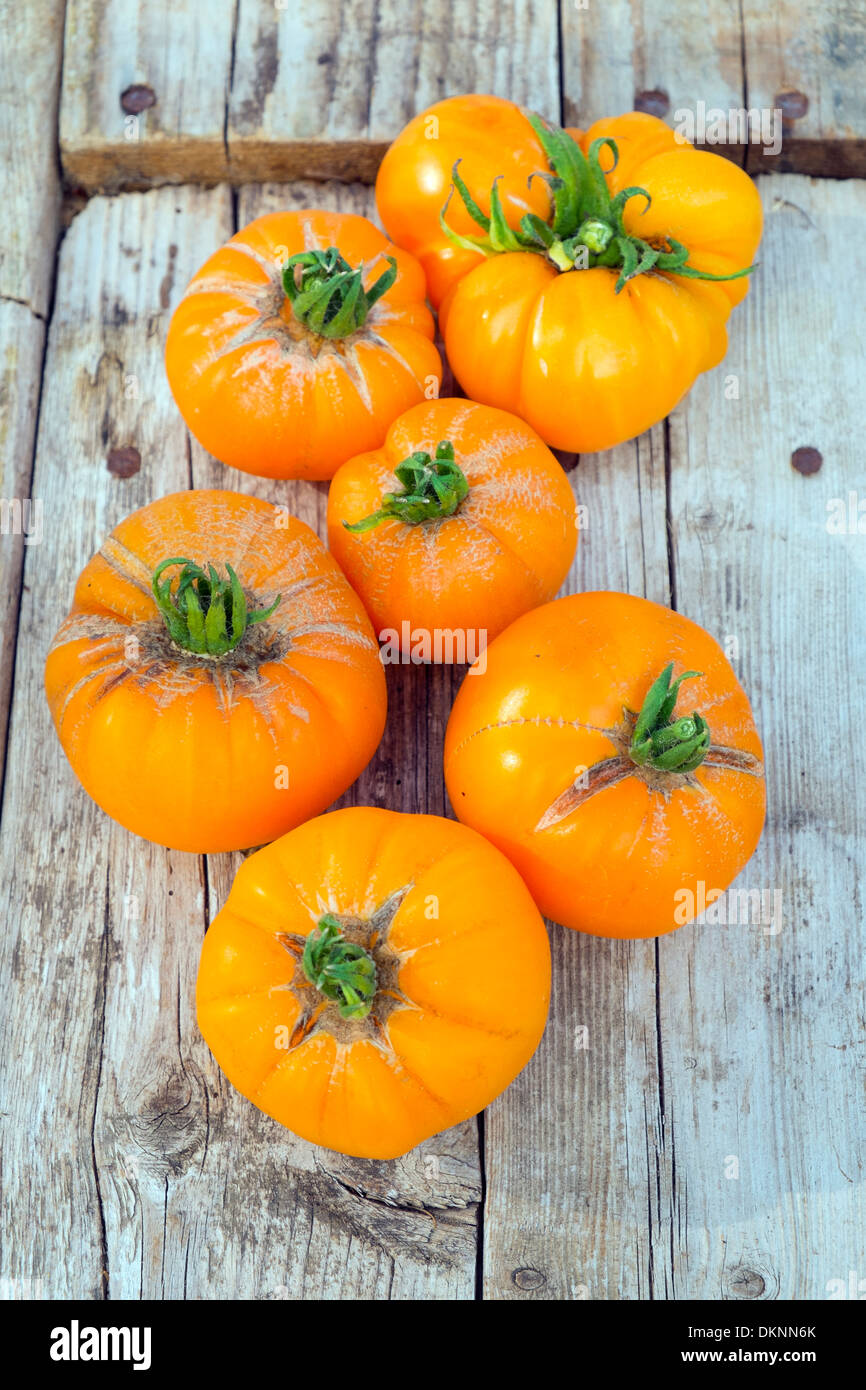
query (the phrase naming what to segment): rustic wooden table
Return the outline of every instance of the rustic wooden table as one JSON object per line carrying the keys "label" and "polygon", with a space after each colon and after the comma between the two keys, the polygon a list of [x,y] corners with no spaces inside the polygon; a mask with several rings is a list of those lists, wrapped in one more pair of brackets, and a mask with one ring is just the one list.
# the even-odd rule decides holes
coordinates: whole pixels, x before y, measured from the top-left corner
{"label": "rustic wooden table", "polygon": [[[862,867],[866,746],[861,732],[866,621],[866,479],[863,468],[866,247],[866,114],[863,103],[864,11],[845,3],[678,3],[672,19],[662,0],[346,1],[43,0],[5,4],[0,24],[0,147],[7,171],[0,214],[0,438],[2,442],[0,757],[5,739],[0,887],[3,924],[3,1296],[60,1298],[818,1299],[866,1292]],[[263,483],[225,470],[191,443],[164,383],[161,348],[168,317],[191,272],[235,228],[265,209],[321,204],[375,214],[370,184],[383,148],[410,115],[444,94],[489,89],[574,123],[639,105],[673,119],[677,109],[758,107],[785,112],[784,147],[774,159],[752,145],[727,151],[759,175],[767,229],[752,293],[732,319],[730,353],[663,425],[609,454],[566,461],[586,521],[569,589],[615,588],[674,604],[725,643],[765,736],[769,807],[765,837],[737,886],[765,894],[759,919],[695,926],[658,941],[606,942],[551,926],[555,989],[550,1025],[538,1054],[514,1086],[479,1119],[435,1138],[398,1162],[367,1163],[311,1148],[260,1114],[225,1083],[196,1029],[192,996],[202,932],[225,897],[238,857],[195,858],[137,841],[107,820],[80,790],[57,745],[42,695],[42,662],[81,566],[120,517],[156,496],[189,486],[228,486],[285,501],[323,534],[325,487]],[[441,739],[460,671],[389,668],[389,728],[378,755],[345,801],[445,813]]]}

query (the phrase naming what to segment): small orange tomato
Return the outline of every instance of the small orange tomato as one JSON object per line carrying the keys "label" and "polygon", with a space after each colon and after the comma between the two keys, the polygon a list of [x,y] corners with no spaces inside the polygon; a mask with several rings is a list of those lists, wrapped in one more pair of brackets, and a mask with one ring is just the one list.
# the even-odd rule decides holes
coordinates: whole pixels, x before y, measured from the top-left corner
{"label": "small orange tomato", "polygon": [[693,919],[704,903],[726,890],[758,845],[765,812],[762,748],[747,699],[719,645],[698,625],[662,606],[620,593],[597,592],[562,598],[520,618],[488,648],[486,672],[467,675],[453,707],[445,741],[445,775],[450,798],[458,817],[485,835],[517,866],[543,913],[567,926],[609,938],[659,936]]}
{"label": "small orange tomato", "polygon": [[489,216],[479,206],[475,190],[454,174],[465,216],[474,217],[477,235],[467,236],[455,217],[451,235],[458,246],[486,257],[452,283],[441,307],[440,322],[449,362],[463,390],[476,400],[516,412],[553,447],[581,452],[607,449],[639,434],[671,412],[699,375],[719,363],[727,348],[726,323],[732,307],[747,293],[747,277],[760,238],[762,213],[758,191],[742,169],[718,155],[694,149],[651,115],[633,113],[595,125],[577,144],[569,134],[531,118],[555,174],[547,217],[525,214],[516,230],[507,222],[496,187],[491,194]]}
{"label": "small orange tomato", "polygon": [[[377,209],[390,238],[415,255],[425,270],[431,303],[437,308],[453,283],[479,263],[479,253],[470,247],[457,245],[441,227],[440,214],[452,187],[453,167],[460,160],[460,174],[485,212],[490,213],[490,192],[495,179],[500,178],[499,194],[507,221],[515,227],[526,212],[545,216],[550,202],[544,182],[531,176],[551,170],[542,145],[525,112],[513,102],[491,95],[459,95],[442,100],[412,119],[389,148],[381,164],[376,183]],[[449,224],[465,237],[478,231],[468,211],[457,202],[449,211]]]}
{"label": "small orange tomato", "polygon": [[228,851],[262,844],[323,809],[349,786],[371,758],[383,733],[386,705],[385,680],[375,640],[362,606],[323,545],[306,525],[267,502],[227,491],[192,491],[164,497],[129,516],[115,529],[78,577],[72,609],[51,645],[45,674],[48,702],[64,750],[85,790],[113,818],[138,835],[172,848],[196,852]]}
{"label": "small orange tomato", "polygon": [[206,934],[198,976],[197,1007],[200,1030],[230,1081],[260,1109],[310,1142],[350,1155],[378,1159],[396,1158],[426,1138],[477,1113],[508,1086],[536,1050],[547,1016],[550,981],[549,946],[542,920],[517,872],[482,837],[445,818],[361,807],[333,812],[305,824],[244,861],[228,899]]}
{"label": "small orange tomato", "polygon": [[313,210],[268,214],[253,221],[212,256],[195,275],[171,320],[166,345],[166,371],[174,397],[187,425],[201,444],[223,463],[262,477],[325,479],[358,450],[379,447],[393,419],[435,389],[442,376],[432,317],[425,304],[424,274],[414,257],[394,246],[364,217]]}
{"label": "small orange tomato", "polygon": [[[567,574],[577,545],[577,522],[573,494],[561,466],[532,429],[516,417],[463,399],[442,399],[416,406],[394,423],[381,450],[359,456],[343,466],[332,481],[328,501],[329,547],[363,601],[381,641],[390,641],[405,652],[431,643],[426,659],[472,661],[486,642],[522,613],[554,596]],[[435,639],[447,632],[447,647]]]}

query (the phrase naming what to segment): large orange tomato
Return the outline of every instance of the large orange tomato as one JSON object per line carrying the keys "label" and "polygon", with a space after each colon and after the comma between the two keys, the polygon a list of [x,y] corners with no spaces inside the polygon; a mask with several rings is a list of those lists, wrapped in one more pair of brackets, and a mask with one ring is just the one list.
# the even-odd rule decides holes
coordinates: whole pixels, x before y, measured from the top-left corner
{"label": "large orange tomato", "polygon": [[175,400],[191,432],[218,460],[244,471],[266,477],[328,479],[340,464],[360,450],[380,446],[394,417],[436,391],[442,374],[431,315],[425,304],[424,274],[414,257],[394,246],[364,217],[313,210],[269,214],[256,219],[207,260],[193,278],[171,321],[166,344],[166,371]]}
{"label": "large orange tomato", "polygon": [[355,807],[322,816],[291,832],[243,862],[226,903],[206,934],[198,977],[197,1008],[201,1031],[230,1081],[259,1108],[307,1140],[356,1157],[395,1158],[426,1138],[475,1114],[497,1096],[527,1063],[541,1038],[547,1014],[550,979],[549,947],[542,920],[516,870],[479,835],[445,818]]}
{"label": "large orange tomato", "polygon": [[444,399],[416,406],[394,423],[381,450],[356,457],[339,469],[328,492],[329,547],[363,600],[381,641],[392,642],[397,650],[427,653],[423,660],[474,660],[484,645],[521,613],[553,597],[568,572],[577,544],[576,510],[571,489],[561,466],[531,428],[513,415],[460,399]]}
{"label": "large orange tomato", "polygon": [[[440,321],[449,362],[463,390],[473,399],[520,414],[551,446],[579,452],[607,449],[642,432],[674,409],[699,374],[718,364],[727,348],[726,324],[731,308],[747,291],[747,275],[760,239],[762,216],[758,191],[742,169],[717,154],[694,149],[655,117],[639,112],[596,123],[586,134],[566,132],[510,107],[506,118],[518,156],[513,174],[511,149],[500,149],[493,188],[485,182],[498,159],[494,141],[485,138],[488,98],[464,98],[441,142],[423,140],[423,116],[409,126],[386,157],[379,205],[383,219],[398,242],[414,249],[424,263],[429,282],[442,290]],[[531,188],[548,200],[545,208],[520,206],[515,180],[534,155],[538,160]],[[441,194],[446,158],[454,156],[454,196],[445,208],[433,208],[433,192]],[[401,171],[408,190],[402,212],[397,208],[396,179]],[[506,121],[496,105],[489,116]]]}
{"label": "large orange tomato", "polygon": [[357,777],[376,749],[385,725],[385,681],[374,636],[360,602],[317,537],[303,523],[266,501],[223,491],[191,491],[162,498],[129,516],[114,530],[78,577],[72,609],[52,644],[46,667],[47,699],[64,749],[83,787],[106,812],[132,832],[172,848],[202,853],[260,845],[322,810]]}
{"label": "large orange tomato", "polygon": [[597,592],[560,599],[520,618],[488,648],[486,672],[468,674],[454,704],[445,741],[445,773],[450,800],[460,819],[486,835],[519,869],[543,913],[567,926],[607,937],[653,937],[685,923],[729,886],[756,848],[766,811],[761,748],[748,700],[718,644],[695,623],[657,604],[619,593]]}
{"label": "large orange tomato", "polygon": [[[377,177],[376,196],[379,214],[390,238],[416,256],[425,270],[430,300],[437,308],[453,283],[479,263],[479,252],[456,243],[441,226],[440,215],[451,188],[454,164],[460,160],[460,173],[485,213],[490,213],[490,192],[495,180],[500,177],[499,194],[506,218],[514,228],[526,213],[546,216],[550,200],[543,181],[531,177],[550,168],[542,143],[523,110],[511,101],[489,95],[462,95],[440,101],[410,121],[385,154]],[[464,237],[477,233],[478,228],[467,210],[455,199],[449,211],[449,224]]]}

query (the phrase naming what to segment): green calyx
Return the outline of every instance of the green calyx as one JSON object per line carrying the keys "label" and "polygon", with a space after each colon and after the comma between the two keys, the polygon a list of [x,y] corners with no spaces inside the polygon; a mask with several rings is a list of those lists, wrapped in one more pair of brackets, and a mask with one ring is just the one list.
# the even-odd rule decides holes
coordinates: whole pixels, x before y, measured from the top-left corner
{"label": "green calyx", "polygon": [[307,979],[327,999],[336,1002],[342,1018],[362,1020],[369,1015],[377,988],[377,973],[375,961],[366,948],[345,939],[339,920],[332,914],[325,914],[320,918],[317,926],[307,937],[302,958],[302,967]]}
{"label": "green calyx", "polygon": [[371,529],[384,520],[391,519],[415,525],[444,518],[454,514],[469,492],[467,479],[456,461],[452,442],[445,440],[439,443],[434,457],[423,451],[415,452],[396,467],[395,475],[403,486],[402,492],[384,493],[381,508],[356,523],[343,522],[346,529],[352,532],[363,532]]}
{"label": "green calyx", "polygon": [[702,673],[687,671],[671,684],[674,663],[670,663],[650,688],[635,724],[629,749],[629,756],[636,765],[664,772],[688,773],[696,769],[704,759],[710,746],[710,732],[706,721],[697,713],[670,722],[681,683]]}
{"label": "green calyx", "polygon": [[[207,570],[183,557],[165,559],[155,570],[152,581],[152,590],[174,645],[194,654],[212,657],[222,656],[237,647],[249,627],[271,616],[281,601],[280,595],[268,609],[251,612],[237,576],[230,564],[225,565],[228,578],[222,579],[212,564]],[[161,581],[164,571],[173,566],[182,566],[174,591],[172,575]]]}
{"label": "green calyx", "polygon": [[393,285],[397,276],[397,265],[394,257],[386,257],[389,267],[366,291],[363,284],[364,264],[354,269],[344,258],[336,246],[324,250],[313,250],[295,254],[288,259],[282,271],[283,286],[295,318],[313,333],[326,338],[337,339],[345,337],[363,326],[372,307]]}
{"label": "green calyx", "polygon": [[[747,267],[727,275],[714,275],[688,265],[689,250],[670,235],[660,247],[626,231],[623,221],[624,207],[634,197],[644,198],[647,209],[652,201],[647,190],[634,185],[612,195],[599,159],[605,146],[612,154],[611,172],[619,160],[616,142],[607,136],[593,141],[586,155],[565,131],[544,121],[532,112],[526,114],[547,155],[550,169],[531,176],[541,178],[550,189],[551,209],[547,220],[531,213],[524,214],[516,231],[507,223],[496,179],[490,194],[490,217],[483,212],[458,173],[459,159],[453,167],[451,192],[440,214],[440,226],[454,244],[487,256],[520,250],[545,255],[559,271],[579,270],[602,266],[620,270],[615,289],[618,294],[628,281],[653,269],[686,278],[713,281],[734,280],[750,273],[754,267]],[[483,231],[483,236],[460,236],[449,227],[445,216],[455,189],[470,216]]]}

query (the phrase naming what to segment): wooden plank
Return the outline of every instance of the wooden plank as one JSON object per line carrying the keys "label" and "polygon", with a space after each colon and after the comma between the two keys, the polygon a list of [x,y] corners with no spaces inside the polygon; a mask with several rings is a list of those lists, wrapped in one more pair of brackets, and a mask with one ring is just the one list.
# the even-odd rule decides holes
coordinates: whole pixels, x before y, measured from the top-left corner
{"label": "wooden plank", "polygon": [[[760,180],[768,223],[754,288],[738,316],[726,364],[698,384],[671,424],[671,508],[678,602],[681,609],[735,646],[734,664],[750,696],[765,740],[769,815],[764,838],[737,886],[775,896],[732,925],[705,925],[660,941],[660,995],[668,1137],[676,1162],[676,1187],[658,1239],[672,1232],[678,1250],[675,1289],[677,1298],[827,1298],[829,1281],[866,1268],[866,1187],[862,1165],[863,992],[864,924],[861,893],[866,757],[859,730],[861,701],[857,681],[866,648],[866,500],[863,495],[862,438],[866,420],[858,370],[866,352],[864,293],[866,254],[856,231],[866,215],[866,184],[819,184],[795,175]],[[818,472],[802,474],[790,462],[799,449],[817,450],[824,459]],[[839,296],[838,266],[844,257],[847,292]],[[815,455],[798,455],[800,466],[813,467]]]}
{"label": "wooden plank", "polygon": [[36,315],[46,316],[50,299],[59,220],[60,194],[56,147],[56,132],[63,26],[64,0],[37,0],[27,6],[5,6],[0,32],[0,72],[4,73],[0,93],[0,142],[4,163],[4,187],[0,218],[0,297],[27,305]]}
{"label": "wooden plank", "polygon": [[[652,1217],[669,1182],[662,1155],[663,1105],[657,1054],[655,949],[653,941],[604,941],[549,924],[553,961],[553,992],[550,1021],[537,1055],[511,1088],[488,1110],[486,1124],[485,1297],[496,1300],[530,1298],[556,1300],[664,1297],[664,1274],[654,1259]],[[604,455],[584,456],[570,476],[584,521],[577,557],[564,591],[617,589],[668,603],[666,536],[664,426]]]}
{"label": "wooden plank", "polygon": [[655,0],[639,0],[611,5],[573,4],[562,3],[563,106],[565,124],[586,127],[598,119],[638,108],[670,120],[678,109],[693,110],[699,101],[725,109],[742,104],[742,39],[738,0],[722,0],[721,4],[703,7],[691,0],[678,4],[675,16]]}
{"label": "wooden plank", "polygon": [[45,332],[44,322],[26,305],[0,299],[0,788],[2,784],[6,750],[6,735],[11,695],[24,555],[28,549],[40,547],[44,538],[43,500],[31,498],[31,473]]}
{"label": "wooden plank", "polygon": [[31,497],[31,479],[46,320],[51,297],[60,208],[60,187],[56,153],[56,118],[59,92],[63,20],[63,0],[40,0],[27,7],[11,7],[0,25],[0,142],[4,163],[4,188],[0,216],[0,784],[2,788],[24,554],[42,543],[41,503]]}
{"label": "wooden plank", "polygon": [[[90,203],[72,223],[61,249],[57,298],[50,330],[33,490],[44,501],[44,542],[27,550],[0,848],[3,937],[3,1111],[9,1115],[5,1160],[9,1276],[53,1298],[98,1298],[112,1291],[111,1254],[115,1222],[134,1228],[148,1200],[116,1182],[104,1139],[121,1108],[145,1143],[153,1085],[178,1050],[174,998],[159,1016],[159,972],[130,950],[129,898],[137,897],[155,934],[173,902],[172,929],[158,941],[166,975],[191,990],[187,969],[201,931],[201,907],[192,934],[189,928],[200,890],[197,861],[135,845],[85,797],[60,753],[41,687],[44,657],[84,562],[120,517],[155,495],[186,484],[185,431],[167,404],[158,335],[166,311],[159,306],[172,274],[187,275],[228,218],[229,196],[185,190]],[[138,450],[140,469],[114,472],[119,448]],[[121,1032],[130,1070],[117,1080],[115,1044],[115,1027]],[[154,1283],[119,1270],[113,1292]],[[146,1150],[130,1141],[125,1158],[131,1169]],[[155,1135],[150,1161],[157,1162],[161,1135]],[[22,890],[21,864],[27,864],[26,889]]]}
{"label": "wooden plank", "polygon": [[372,182],[385,148],[414,114],[444,97],[468,91],[489,91],[552,113],[558,109],[558,41],[556,7],[542,0],[487,0],[483,6],[468,0],[418,0],[409,11],[399,0],[353,0],[338,6],[326,0],[303,4],[260,5],[254,0],[240,0],[237,49],[227,129],[233,179],[289,180],[311,175]]}
{"label": "wooden plank", "polygon": [[862,85],[863,64],[866,51],[866,10],[862,5],[843,0],[803,4],[801,0],[787,0],[777,5],[761,0],[743,0],[745,82],[749,107],[782,112],[782,150],[777,160],[757,145],[749,147],[747,167],[751,170],[797,171],[819,176],[866,177],[866,129]]}
{"label": "wooden plank", "polygon": [[[734,316],[727,362],[697,385],[670,422],[668,506],[655,435],[596,460],[582,460],[572,479],[590,513],[576,568],[580,587],[618,587],[664,600],[664,515],[673,519],[675,605],[740,651],[735,661],[766,737],[770,819],[761,847],[737,886],[764,892],[765,921],[687,928],[654,944],[584,940],[553,926],[554,999],[548,1033],[532,1066],[488,1113],[485,1289],[491,1298],[823,1298],[866,1259],[860,1126],[863,925],[857,871],[862,855],[864,748],[850,745],[856,718],[851,673],[861,668],[866,622],[866,539],[852,519],[862,411],[853,368],[862,357],[862,305],[838,300],[834,265],[863,215],[864,185],[817,186],[797,176],[764,181],[768,226],[760,276],[744,309]],[[818,448],[826,462],[815,476],[802,476],[789,463],[794,450]],[[848,528],[839,536],[826,530],[833,498]],[[815,767],[816,710],[830,756]],[[827,341],[847,343],[845,362],[823,349]],[[781,894],[784,928],[772,924],[776,892]],[[794,287],[784,272],[793,263],[805,271]]]}
{"label": "wooden plank", "polygon": [[[208,478],[227,486],[225,470],[193,453],[164,381],[161,346],[169,311],[194,269],[231,231],[231,195],[186,188],[92,200],[71,226],[62,248],[56,309],[51,328],[34,486],[45,501],[46,541],[37,560],[28,555],[0,857],[4,918],[4,1109],[13,1134],[5,1153],[11,1222],[9,1276],[54,1297],[467,1298],[474,1290],[479,1179],[477,1127],[470,1123],[434,1140],[398,1163],[364,1165],[313,1149],[256,1111],[223,1081],[194,1024],[194,982],[205,921],[222,904],[238,857],[200,859],[147,845],[110,823],[78,788],[53,736],[41,689],[43,656],[83,562],[118,518],[152,497]],[[415,808],[442,804],[441,776],[428,788],[424,762],[405,775],[393,741],[352,796]],[[396,700],[394,739],[423,743],[426,733],[422,672],[410,671],[405,698]],[[439,743],[451,692],[444,674],[431,718]],[[22,855],[37,888],[22,901],[19,872]],[[34,797],[47,810],[33,818]]]}
{"label": "wooden plank", "polygon": [[235,4],[224,0],[212,5],[179,4],[172,0],[70,0],[67,6],[60,127],[60,149],[66,183],[89,191],[148,186],[153,183],[215,182],[226,176],[225,109],[231,74]]}
{"label": "wooden plank", "polygon": [[[694,139],[756,171],[798,171],[816,175],[844,177],[866,175],[866,126],[859,75],[866,38],[866,11],[843,0],[818,3],[725,0],[721,5],[678,4],[675,15],[658,0],[638,0],[605,6],[565,1],[561,4],[564,114],[567,125],[587,125],[602,116],[637,108],[662,117]],[[755,135],[741,138],[736,112],[754,111]],[[714,113],[735,113],[720,144],[713,132]]]}
{"label": "wooden plank", "polygon": [[[137,187],[160,182],[213,182],[229,175],[235,183],[315,177],[372,182],[384,149],[413,114],[442,97],[463,91],[490,90],[544,110],[558,109],[558,42],[556,9],[544,0],[488,0],[482,8],[468,0],[424,0],[413,7],[411,24],[398,0],[309,0],[303,5],[242,0],[221,0],[207,7],[162,0],[68,0],[60,144],[66,182],[90,191]],[[190,62],[207,75],[205,81],[189,81]]]}

